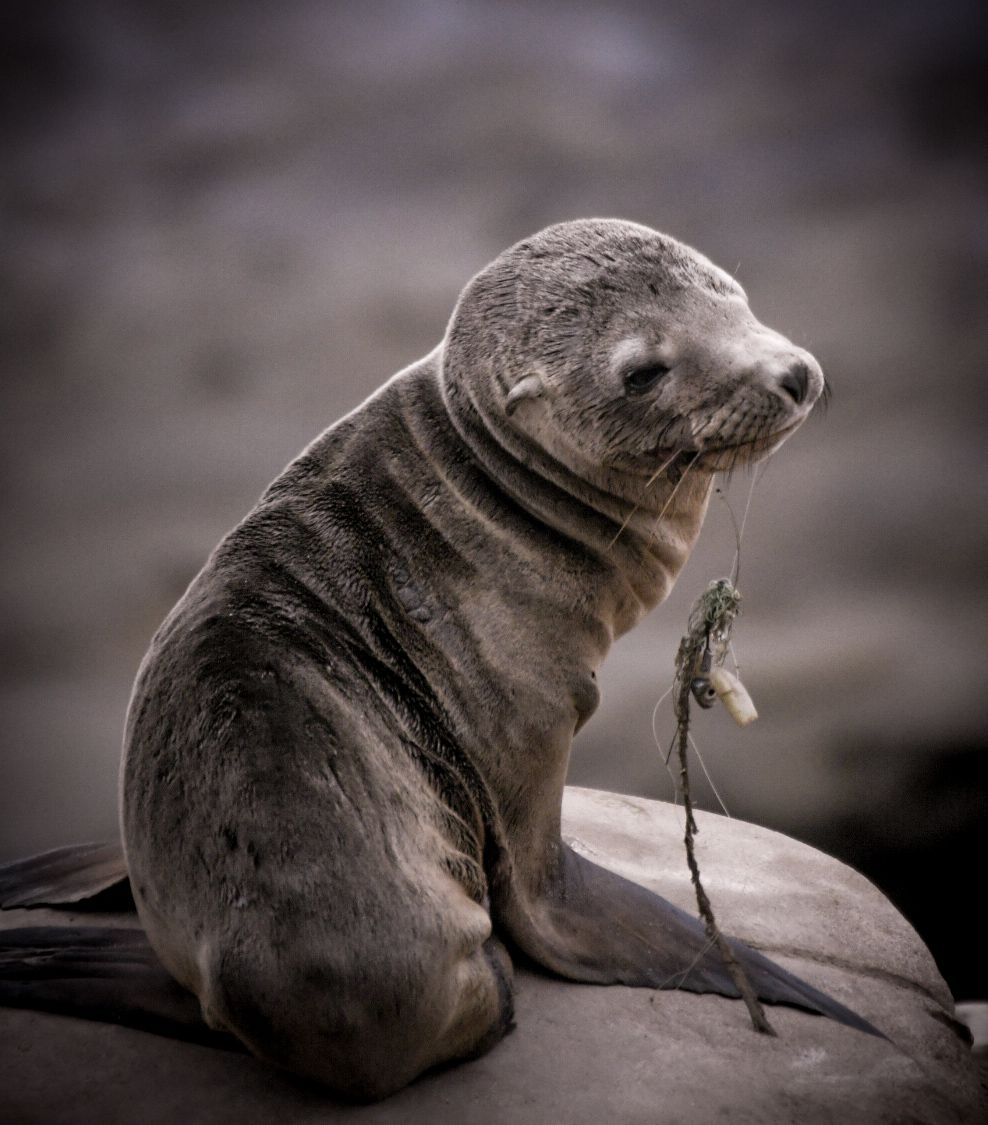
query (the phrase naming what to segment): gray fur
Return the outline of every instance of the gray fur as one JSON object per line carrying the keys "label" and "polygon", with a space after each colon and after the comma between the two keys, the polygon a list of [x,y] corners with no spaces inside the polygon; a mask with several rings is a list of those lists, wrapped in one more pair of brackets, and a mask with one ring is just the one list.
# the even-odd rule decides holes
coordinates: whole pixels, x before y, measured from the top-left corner
{"label": "gray fur", "polygon": [[[574,856],[559,840],[561,797],[572,736],[597,706],[596,670],[613,640],[667,594],[700,530],[714,469],[771,449],[806,416],[824,383],[813,359],[753,319],[741,288],[703,257],[668,237],[630,223],[598,219],[554,226],[506,251],[465,287],[442,344],[322,435],[272,484],[250,515],[222,542],[157,634],[139,673],[129,714],[123,780],[123,830],[134,896],[152,944],[169,971],[198,996],[210,1025],[230,1031],[260,1056],[356,1097],[382,1097],[435,1064],[485,1051],[510,1027],[510,962],[501,938],[570,979],[658,986],[693,960],[704,939],[699,926],[658,898]],[[748,951],[763,996],[842,1016],[828,999]],[[622,382],[628,365],[651,359],[671,368],[652,393],[630,396]],[[811,392],[799,407],[778,387],[778,373],[797,360],[810,369]],[[714,957],[699,958],[684,987],[733,993]],[[697,463],[671,495],[682,469],[648,480],[676,452]]]}

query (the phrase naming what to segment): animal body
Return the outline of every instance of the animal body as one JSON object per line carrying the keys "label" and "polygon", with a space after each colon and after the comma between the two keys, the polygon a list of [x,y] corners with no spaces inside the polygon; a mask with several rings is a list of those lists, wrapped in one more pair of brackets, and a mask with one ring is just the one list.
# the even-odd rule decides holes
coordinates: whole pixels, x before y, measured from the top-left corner
{"label": "animal body", "polygon": [[[512,1026],[511,948],[569,980],[737,993],[697,922],[660,898],[574,854],[560,839],[561,800],[571,740],[599,702],[594,673],[612,642],[666,596],[700,532],[715,472],[770,453],[804,420],[825,386],[814,358],[756,320],[738,283],[695,251],[646,227],[610,219],[555,225],[505,251],[465,287],[441,344],[314,441],[268,489],[254,510],[221,543],[156,635],[138,676],[128,717],[122,783],[123,836],[133,896],[152,948],[173,977],[198,998],[204,1019],[267,1060],[360,1100],[384,1097],[434,1065],[486,1051]],[[854,1014],[737,942],[758,994],[870,1028]]]}

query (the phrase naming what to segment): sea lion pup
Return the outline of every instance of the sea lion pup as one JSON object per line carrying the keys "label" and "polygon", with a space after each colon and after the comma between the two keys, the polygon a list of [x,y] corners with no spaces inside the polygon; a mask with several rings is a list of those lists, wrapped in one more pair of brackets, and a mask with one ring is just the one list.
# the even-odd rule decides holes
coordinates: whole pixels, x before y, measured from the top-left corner
{"label": "sea lion pup", "polygon": [[[701,255],[665,235],[625,221],[590,220],[555,225],[507,250],[465,286],[442,343],[317,439],[270,487],[252,513],[223,541],[158,632],[138,674],[127,723],[122,786],[123,833],[133,893],[151,944],[170,973],[198,997],[209,1026],[230,1032],[258,1056],[359,1099],[383,1098],[435,1064],[483,1053],[510,1028],[512,1015],[509,945],[571,980],[737,993],[697,922],[655,895],[582,859],[560,841],[561,798],[572,738],[598,705],[595,671],[613,641],[666,596],[699,533],[715,472],[773,451],[806,417],[825,385],[814,358],[753,318],[741,286]],[[738,943],[761,998],[799,1005],[869,1030],[864,1020]]]}

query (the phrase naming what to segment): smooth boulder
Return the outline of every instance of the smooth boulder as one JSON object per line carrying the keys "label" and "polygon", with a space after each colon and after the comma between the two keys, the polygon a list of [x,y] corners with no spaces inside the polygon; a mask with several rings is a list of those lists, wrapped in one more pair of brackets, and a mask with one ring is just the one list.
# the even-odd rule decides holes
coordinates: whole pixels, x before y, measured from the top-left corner
{"label": "smooth boulder", "polygon": [[[221,1125],[248,1125],[275,1120],[364,1123],[473,1121],[498,1125],[560,1121],[568,1124],[683,1122],[922,1122],[939,1125],[988,1119],[983,1092],[965,1033],[954,1017],[953,1000],[930,955],[913,929],[873,885],[845,865],[779,833],[725,817],[700,813],[697,858],[720,925],[866,1017],[888,1037],[885,1041],[792,1009],[768,1008],[778,1038],[755,1034],[742,1003],[714,996],[571,984],[518,967],[516,1029],[485,1057],[429,1075],[376,1106],[348,1107],[243,1055],[205,1048],[109,1025],[16,1010],[0,1010],[0,1120],[73,1123],[142,1120],[168,1125],[205,1120]],[[564,801],[564,838],[579,851],[695,912],[682,844],[683,813],[673,805],[593,790],[569,788]],[[0,915],[2,928],[34,924],[113,924],[107,915],[33,910]]]}

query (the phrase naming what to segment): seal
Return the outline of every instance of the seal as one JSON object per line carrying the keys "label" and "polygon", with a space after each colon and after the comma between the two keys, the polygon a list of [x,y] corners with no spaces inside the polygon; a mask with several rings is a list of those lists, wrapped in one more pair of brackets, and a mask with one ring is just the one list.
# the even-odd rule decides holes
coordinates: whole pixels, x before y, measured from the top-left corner
{"label": "seal", "polygon": [[[478,1055],[502,1038],[512,1022],[510,947],[569,980],[737,993],[697,922],[662,899],[575,854],[560,838],[561,799],[572,738],[599,703],[595,672],[613,641],[666,596],[699,534],[715,473],[770,453],[804,421],[825,385],[814,357],[755,320],[740,285],[699,253],[649,228],[611,219],[555,225],[505,251],[465,286],[441,344],[319,437],[273,483],[247,518],[225,538],[157,633],[137,677],[127,722],[122,780],[122,827],[132,892],[150,943],[171,976],[197,996],[209,1027],[230,1033],[260,1057],[360,1100],[384,1097],[434,1065]],[[736,942],[759,994],[872,1030],[860,1017]]]}

